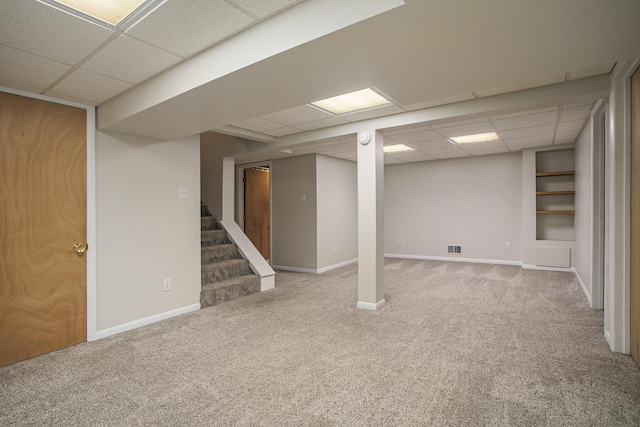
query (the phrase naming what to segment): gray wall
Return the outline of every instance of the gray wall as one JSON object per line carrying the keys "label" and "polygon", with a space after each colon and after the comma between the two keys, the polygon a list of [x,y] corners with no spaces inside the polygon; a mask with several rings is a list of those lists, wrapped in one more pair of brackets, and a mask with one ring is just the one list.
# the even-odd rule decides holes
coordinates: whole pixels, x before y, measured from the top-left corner
{"label": "gray wall", "polygon": [[357,182],[357,166],[355,162],[318,155],[316,166],[317,196],[318,200],[317,225],[317,264],[319,270],[357,259],[358,253]]}
{"label": "gray wall", "polygon": [[[480,260],[521,261],[522,199],[522,162],[520,153],[514,153],[463,159],[456,159],[386,166],[385,171],[385,253],[411,256],[463,258]],[[447,255],[447,247],[451,244],[462,245],[462,255]],[[398,239],[404,239],[406,245],[397,245]],[[505,250],[505,242],[510,242],[511,250]]]}
{"label": "gray wall", "polygon": [[[200,189],[199,162],[199,140],[197,136],[177,141],[159,141],[125,135],[96,132],[97,254],[97,331],[118,326],[152,316],[198,304],[200,291],[200,242],[199,197]],[[189,187],[190,199],[178,199],[178,187]],[[172,291],[163,292],[164,278],[171,278]]]}
{"label": "gray wall", "polygon": [[[272,236],[272,242],[271,261],[272,265],[315,270],[317,269],[317,204],[316,181],[316,155],[304,156],[273,160],[271,170]],[[301,200],[304,194],[306,201]]]}

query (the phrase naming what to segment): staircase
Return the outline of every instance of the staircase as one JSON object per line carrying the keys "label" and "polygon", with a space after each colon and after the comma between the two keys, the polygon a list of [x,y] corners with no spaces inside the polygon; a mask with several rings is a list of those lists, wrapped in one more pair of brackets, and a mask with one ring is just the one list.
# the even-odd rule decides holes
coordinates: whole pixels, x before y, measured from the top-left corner
{"label": "staircase", "polygon": [[202,212],[201,221],[201,281],[202,287],[200,301],[203,308],[229,301],[248,295],[259,292],[261,287],[259,277],[253,273],[247,260],[242,257],[237,248],[229,239],[226,233],[215,218],[204,208]]}

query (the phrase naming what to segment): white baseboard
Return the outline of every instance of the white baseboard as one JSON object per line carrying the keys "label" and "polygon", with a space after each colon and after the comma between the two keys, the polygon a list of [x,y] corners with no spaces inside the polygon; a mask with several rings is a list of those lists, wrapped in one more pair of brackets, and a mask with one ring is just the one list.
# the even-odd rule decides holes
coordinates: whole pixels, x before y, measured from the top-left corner
{"label": "white baseboard", "polygon": [[444,261],[456,262],[477,263],[489,264],[506,265],[510,265],[523,266],[522,261],[502,260],[482,259],[450,257],[427,256],[417,255],[396,254],[392,254],[384,253],[385,258],[413,259],[423,260]]}
{"label": "white baseboard", "polygon": [[354,258],[356,259],[349,260],[336,264],[318,269],[316,274],[319,274],[335,269],[345,266],[353,264],[358,262],[358,258]]}
{"label": "white baseboard", "polygon": [[338,268],[348,265],[353,264],[358,262],[358,258],[349,260],[343,262],[318,269],[312,269],[295,267],[285,266],[272,265],[272,269],[279,270],[287,271],[304,273],[313,274],[319,274]]}
{"label": "white baseboard", "polygon": [[523,269],[536,270],[552,271],[567,272],[571,272],[575,274],[576,272],[575,268],[571,267],[570,268],[556,267],[552,267],[542,266],[527,264],[523,264],[522,267]]}
{"label": "white baseboard", "polygon": [[191,312],[196,311],[200,309],[200,303],[161,313],[141,319],[137,320],[113,327],[101,330],[96,333],[98,339],[104,338],[151,324],[177,316]]}
{"label": "white baseboard", "polygon": [[592,298],[590,293],[587,289],[580,276],[577,271],[577,270],[573,269],[575,274],[575,276],[589,304],[589,308],[593,308]]}
{"label": "white baseboard", "polygon": [[380,309],[381,308],[385,305],[386,301],[384,298],[376,303],[370,303],[359,301],[357,303],[357,308],[375,311]]}

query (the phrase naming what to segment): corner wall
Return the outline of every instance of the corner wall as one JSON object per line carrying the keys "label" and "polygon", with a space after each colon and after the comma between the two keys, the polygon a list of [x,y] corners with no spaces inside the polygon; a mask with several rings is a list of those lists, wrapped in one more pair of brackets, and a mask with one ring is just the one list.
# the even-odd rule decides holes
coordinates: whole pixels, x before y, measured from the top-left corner
{"label": "corner wall", "polygon": [[[199,169],[199,137],[195,136],[176,141],[159,141],[126,135],[96,132],[97,240],[97,327],[99,337],[129,329],[183,312],[199,308],[200,280],[200,230],[199,207],[200,182]],[[178,199],[178,187],[188,187],[190,198]],[[163,291],[164,278],[171,278],[171,291]]]}
{"label": "corner wall", "polygon": [[[522,257],[521,237],[522,227],[522,162],[520,152],[471,158],[434,161],[386,166],[385,171],[385,254],[405,257],[461,259],[480,261],[493,261],[520,264]],[[462,254],[452,255],[447,253],[447,245],[462,245]],[[511,249],[505,249],[505,242],[510,242]]]}

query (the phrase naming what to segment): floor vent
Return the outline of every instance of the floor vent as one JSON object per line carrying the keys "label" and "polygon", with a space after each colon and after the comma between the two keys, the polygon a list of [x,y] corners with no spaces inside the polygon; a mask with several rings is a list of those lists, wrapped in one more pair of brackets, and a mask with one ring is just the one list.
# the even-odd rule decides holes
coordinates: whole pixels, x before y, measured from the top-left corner
{"label": "floor vent", "polygon": [[448,253],[451,254],[460,254],[462,253],[461,246],[457,245],[448,245]]}

